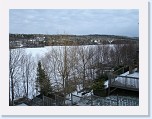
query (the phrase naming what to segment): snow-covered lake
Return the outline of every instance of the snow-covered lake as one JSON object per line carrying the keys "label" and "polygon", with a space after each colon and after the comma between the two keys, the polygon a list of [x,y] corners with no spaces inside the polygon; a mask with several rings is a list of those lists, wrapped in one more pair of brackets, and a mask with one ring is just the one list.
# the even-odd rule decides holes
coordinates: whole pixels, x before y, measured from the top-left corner
{"label": "snow-covered lake", "polygon": [[[65,46],[46,46],[45,47],[31,48],[23,48],[26,50],[27,54],[32,54],[33,57],[40,56],[44,56],[45,54],[46,53],[52,50],[53,49],[58,50],[62,49],[63,50]],[[66,46],[68,48],[76,47],[77,49],[77,47],[82,48],[82,47],[89,48],[94,48],[100,45],[82,45],[80,46]],[[103,46],[108,46],[112,48],[114,48],[115,45],[105,45]]]}

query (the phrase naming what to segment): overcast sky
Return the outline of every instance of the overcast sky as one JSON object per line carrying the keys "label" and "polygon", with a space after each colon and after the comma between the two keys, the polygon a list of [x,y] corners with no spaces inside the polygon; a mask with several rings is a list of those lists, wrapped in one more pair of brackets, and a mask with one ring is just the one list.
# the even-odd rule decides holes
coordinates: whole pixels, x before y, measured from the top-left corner
{"label": "overcast sky", "polygon": [[73,34],[77,35],[96,34],[119,35],[138,37],[139,33],[139,29],[138,25],[139,19],[139,14],[138,10],[120,10],[98,9],[52,9],[48,10],[40,9],[36,9],[34,10],[30,9],[23,10],[25,9],[11,9],[9,13],[10,18],[9,21],[9,28],[10,26],[9,32],[12,33],[36,34]]}

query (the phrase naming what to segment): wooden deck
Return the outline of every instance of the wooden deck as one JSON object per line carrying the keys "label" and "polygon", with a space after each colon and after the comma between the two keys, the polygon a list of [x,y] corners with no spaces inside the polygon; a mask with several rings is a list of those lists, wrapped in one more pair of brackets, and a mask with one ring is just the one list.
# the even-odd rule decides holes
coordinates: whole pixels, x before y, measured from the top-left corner
{"label": "wooden deck", "polygon": [[[109,87],[108,94],[109,94],[114,91],[114,90],[118,88],[121,89],[129,90],[134,91],[139,91],[139,78],[137,77],[123,76],[115,76],[117,75],[113,76],[115,75],[111,76],[114,78],[109,79]],[[111,88],[114,88],[112,91]]]}

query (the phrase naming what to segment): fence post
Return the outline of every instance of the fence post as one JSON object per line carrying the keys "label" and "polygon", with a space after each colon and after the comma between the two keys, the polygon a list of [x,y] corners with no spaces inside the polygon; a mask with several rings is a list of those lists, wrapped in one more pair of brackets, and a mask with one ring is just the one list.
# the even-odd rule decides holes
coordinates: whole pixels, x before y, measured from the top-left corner
{"label": "fence post", "polygon": [[118,95],[117,93],[117,106],[119,106],[119,102]]}
{"label": "fence post", "polygon": [[126,72],[124,70],[125,66],[124,68],[123,66],[122,71],[123,69],[122,73]]}
{"label": "fence post", "polygon": [[73,94],[71,92],[71,105],[73,105]]}
{"label": "fence post", "polygon": [[14,100],[12,100],[12,106],[14,106]]}
{"label": "fence post", "polygon": [[44,106],[44,94],[42,97],[42,106]]}
{"label": "fence post", "polygon": [[91,106],[93,106],[93,102],[92,93],[91,91]]}
{"label": "fence post", "polygon": [[111,75],[111,71],[108,76],[108,97],[110,94],[110,89],[112,76]]}
{"label": "fence post", "polygon": [[57,97],[55,93],[55,105],[55,106],[59,105],[57,103],[57,98],[56,97]]}
{"label": "fence post", "polygon": [[125,76],[125,87],[127,87],[127,76]]}

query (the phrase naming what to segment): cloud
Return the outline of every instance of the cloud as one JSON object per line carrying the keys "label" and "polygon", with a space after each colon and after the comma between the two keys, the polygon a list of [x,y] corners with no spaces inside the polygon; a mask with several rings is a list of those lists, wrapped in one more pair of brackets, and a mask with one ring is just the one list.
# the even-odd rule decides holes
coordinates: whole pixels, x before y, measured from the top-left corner
{"label": "cloud", "polygon": [[51,34],[62,33],[66,32],[70,34],[109,34],[124,35],[131,36],[135,35],[138,36],[138,27],[139,15],[138,10],[131,10],[133,9],[125,10],[113,10],[107,9],[109,10],[99,9],[49,9],[34,9],[27,10],[23,9],[11,9],[10,12],[10,33],[47,33]]}

